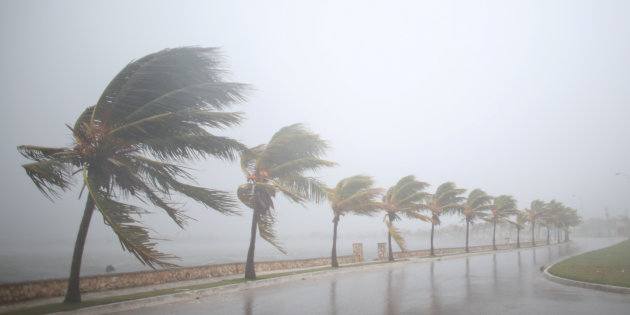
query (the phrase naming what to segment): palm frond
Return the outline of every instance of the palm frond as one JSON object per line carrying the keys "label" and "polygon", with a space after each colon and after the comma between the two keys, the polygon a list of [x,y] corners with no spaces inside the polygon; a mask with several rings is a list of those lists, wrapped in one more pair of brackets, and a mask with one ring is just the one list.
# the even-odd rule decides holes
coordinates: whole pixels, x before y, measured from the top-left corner
{"label": "palm frond", "polygon": [[37,187],[48,199],[52,200],[53,197],[58,197],[61,191],[68,190],[72,183],[71,181],[72,171],[71,165],[59,161],[55,159],[51,159],[22,165],[28,175]]}
{"label": "palm frond", "polygon": [[223,191],[194,186],[182,183],[179,183],[171,188],[172,189],[189,197],[209,208],[213,209],[222,213],[230,215],[239,214],[239,212],[233,209],[238,206],[233,197],[228,193]]}
{"label": "palm frond", "polygon": [[336,204],[336,208],[340,209],[344,213],[350,212],[355,214],[364,215],[371,215],[379,211],[381,207],[381,203],[373,200],[376,198],[382,193],[382,189],[373,188],[371,189],[367,189],[356,193],[341,201]]}
{"label": "palm frond", "polygon": [[221,77],[225,71],[221,67],[220,59],[216,48],[183,47],[172,49],[166,49],[146,56],[127,65],[112,81],[103,93],[94,110],[92,121],[107,121],[111,126],[163,113],[186,109],[199,109],[207,107],[221,109],[230,104],[243,99],[244,85],[225,84]]}
{"label": "palm frond", "polygon": [[73,151],[66,148],[45,147],[39,146],[23,145],[17,147],[20,154],[26,158],[38,162],[57,158],[61,155],[69,153]]}
{"label": "palm frond", "polygon": [[301,124],[295,124],[282,128],[276,132],[261,154],[256,164],[256,169],[261,170],[268,170],[292,160],[311,157],[317,158],[324,153],[328,147],[327,143],[316,134],[309,131]]}
{"label": "palm frond", "polygon": [[307,171],[315,171],[323,167],[330,167],[336,165],[336,163],[328,161],[313,157],[305,157],[287,161],[281,164],[276,166],[268,171],[271,177],[282,177],[286,176],[290,174],[302,174]]}
{"label": "palm frond", "polygon": [[108,136],[123,139],[128,142],[142,142],[148,139],[152,139],[169,136],[196,134],[198,130],[199,126],[203,126],[220,129],[240,124],[242,117],[242,113],[218,112],[213,112],[205,110],[182,110],[182,111],[163,113],[137,120],[117,127],[109,132]]}
{"label": "palm frond", "polygon": [[239,142],[230,138],[212,135],[206,132],[205,134],[193,135],[179,135],[156,138],[144,141],[141,145],[142,148],[162,160],[169,160],[181,162],[188,160],[197,160],[212,156],[224,160],[231,161],[235,160],[239,152],[246,148]]}
{"label": "palm frond", "polygon": [[139,224],[131,215],[146,213],[143,209],[130,205],[118,202],[108,197],[108,194],[100,190],[97,186],[93,185],[86,174],[84,172],[84,181],[89,193],[89,198],[93,199],[97,208],[102,215],[107,225],[110,226],[119,239],[123,248],[133,254],[140,262],[153,268],[157,265],[163,267],[173,267],[177,265],[171,263],[165,262],[166,259],[177,259],[178,257],[172,255],[161,253],[154,248],[156,244],[150,237],[147,229]]}
{"label": "palm frond", "polygon": [[257,223],[260,236],[266,241],[275,247],[284,254],[288,253],[286,251],[278,241],[275,231],[273,227],[275,220],[273,216],[270,211],[259,214]]}
{"label": "palm frond", "polygon": [[244,173],[247,178],[256,172],[255,165],[260,154],[265,148],[265,145],[259,145],[252,148],[245,148],[241,153],[240,163],[242,172]]}
{"label": "palm frond", "polygon": [[[284,178],[279,178],[274,182],[277,188],[281,190],[286,196],[292,199],[296,196],[303,201],[309,201],[319,203],[326,201],[328,192],[324,183],[315,178],[306,176],[302,176],[295,174],[292,175],[283,177]],[[296,200],[296,202],[301,203]]]}
{"label": "palm frond", "polygon": [[237,191],[237,196],[240,201],[246,206],[251,209],[255,209],[255,202],[253,199],[254,195],[253,190],[253,184],[243,184],[238,186]]}
{"label": "palm frond", "polygon": [[408,217],[416,219],[419,219],[426,222],[436,223],[437,224],[439,222],[435,222],[431,217],[423,215],[415,211],[404,211],[403,213]]}
{"label": "palm frond", "polygon": [[402,251],[406,251],[406,243],[404,239],[400,234],[400,233],[399,229],[395,227],[387,220],[385,220],[386,225],[389,232],[392,237],[401,249]]}

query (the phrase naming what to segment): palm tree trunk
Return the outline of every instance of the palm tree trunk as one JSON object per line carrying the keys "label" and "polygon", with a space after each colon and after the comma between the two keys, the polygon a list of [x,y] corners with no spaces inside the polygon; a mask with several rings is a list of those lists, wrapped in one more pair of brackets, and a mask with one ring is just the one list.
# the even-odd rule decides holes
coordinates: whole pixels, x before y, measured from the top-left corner
{"label": "palm tree trunk", "polygon": [[547,245],[550,245],[550,229],[548,225],[547,228]]}
{"label": "palm tree trunk", "polygon": [[532,220],[531,224],[532,238],[532,247],[535,247],[536,246],[535,241],[535,220],[536,219]]}
{"label": "palm tree trunk", "polygon": [[520,228],[517,227],[517,246],[515,247],[520,248]]}
{"label": "palm tree trunk", "polygon": [[466,244],[465,251],[468,252],[469,252],[469,225],[470,221],[467,217],[466,219]]}
{"label": "palm tree trunk", "polygon": [[493,239],[492,243],[493,247],[493,250],[497,250],[497,248],[495,242],[496,226],[496,222],[497,221],[493,222]]}
{"label": "palm tree trunk", "polygon": [[68,282],[67,292],[63,303],[77,303],[81,302],[80,281],[80,273],[83,251],[92,215],[95,208],[95,203],[91,195],[89,193],[80,225],[75,244],[71,267],[70,276]]}
{"label": "palm tree trunk", "polygon": [[556,228],[557,232],[556,231],[557,236],[556,234],[557,243],[560,243],[560,226],[559,224]]}
{"label": "palm tree trunk", "polygon": [[[394,261],[393,250],[392,251],[391,238],[391,234],[388,229],[388,257],[389,261]],[[392,222],[392,214],[390,213],[388,213],[388,217],[390,226],[393,227]]]}
{"label": "palm tree trunk", "polygon": [[256,279],[255,267],[254,262],[255,244],[256,240],[258,216],[259,216],[258,211],[254,210],[252,218],[251,234],[250,239],[250,243],[248,251],[245,272],[245,279],[249,279],[252,280]]}
{"label": "palm tree trunk", "polygon": [[434,228],[435,224],[432,222],[431,234],[430,243],[430,256],[435,256],[433,240],[434,240]]}
{"label": "palm tree trunk", "polygon": [[337,230],[338,226],[339,218],[338,216],[335,216],[334,220],[333,218],[334,225],[333,242],[331,259],[332,265],[332,267],[339,267],[336,250]]}

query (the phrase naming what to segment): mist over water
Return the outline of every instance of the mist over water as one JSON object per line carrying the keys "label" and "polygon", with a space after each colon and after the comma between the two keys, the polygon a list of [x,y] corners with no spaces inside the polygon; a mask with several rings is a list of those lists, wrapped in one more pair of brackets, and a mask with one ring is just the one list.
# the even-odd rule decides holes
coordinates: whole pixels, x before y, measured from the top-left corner
{"label": "mist over water", "polygon": [[[41,241],[32,243],[22,248],[14,248],[0,252],[0,283],[57,278],[66,278],[69,270],[72,248],[71,244]],[[244,262],[248,244],[247,238],[222,238],[209,236],[190,238],[186,237],[160,242],[160,250],[180,256],[181,260],[174,262],[182,266],[193,266],[239,262]],[[116,273],[148,270],[152,269],[140,264],[131,254],[124,252],[115,240],[91,239],[85,249],[82,267],[82,276],[105,274],[106,265],[113,265]],[[282,243],[287,251],[286,256],[264,241],[257,242],[256,251],[256,261],[267,261],[330,257],[332,244],[332,238],[313,235],[287,235],[282,238]],[[337,243],[337,252],[339,256],[352,255],[352,243],[362,243],[366,262],[377,259],[377,243],[387,243],[387,235],[365,235],[349,234],[339,236]],[[464,235],[441,235],[438,229],[434,243],[436,248],[464,247]],[[409,250],[428,249],[431,245],[427,234],[403,233]],[[478,238],[473,237],[470,241],[470,246],[491,244],[491,239],[486,237]],[[505,241],[497,238],[497,243],[501,244]],[[395,251],[401,250],[393,242]]]}

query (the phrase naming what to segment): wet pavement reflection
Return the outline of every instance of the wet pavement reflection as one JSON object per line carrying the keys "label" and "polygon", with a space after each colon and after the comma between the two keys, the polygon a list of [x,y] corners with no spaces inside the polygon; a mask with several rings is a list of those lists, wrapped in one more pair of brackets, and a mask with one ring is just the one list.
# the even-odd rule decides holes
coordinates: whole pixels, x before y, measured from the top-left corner
{"label": "wet pavement reflection", "polygon": [[378,269],[335,274],[231,293],[227,293],[200,300],[131,311],[130,314],[364,314],[515,314],[626,314],[630,308],[630,295],[617,294],[564,286],[544,279],[541,269],[562,258],[618,243],[621,239],[577,239],[570,243],[550,246],[453,258],[446,258],[429,262],[384,265]]}

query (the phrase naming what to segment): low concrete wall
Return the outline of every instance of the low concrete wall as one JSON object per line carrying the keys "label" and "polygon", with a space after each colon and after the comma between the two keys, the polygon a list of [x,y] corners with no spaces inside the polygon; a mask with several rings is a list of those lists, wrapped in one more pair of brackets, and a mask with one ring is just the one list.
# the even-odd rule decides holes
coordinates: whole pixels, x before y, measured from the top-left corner
{"label": "low concrete wall", "polygon": [[[430,249],[424,249],[422,250],[416,250],[400,252],[394,252],[393,254],[395,259],[414,257],[430,257]],[[465,253],[465,247],[459,247],[455,248],[434,248],[435,255],[443,255]],[[387,244],[385,243],[378,243],[378,260],[388,260]],[[493,249],[492,245],[482,245],[480,246],[469,246],[469,251],[474,252],[489,251]],[[516,248],[516,243],[497,245],[496,246],[498,250],[512,249]],[[519,247],[524,248],[532,247],[530,242],[521,242]],[[547,243],[538,243],[538,247]]]}
{"label": "low concrete wall", "polygon": [[[80,283],[81,292],[92,292],[127,288],[172,282],[216,277],[240,274],[244,274],[245,268],[245,263],[231,263],[225,264],[175,268],[161,270],[125,273],[93,276],[82,277]],[[67,279],[53,279],[47,280],[0,284],[0,305],[27,300],[65,295],[67,287]],[[331,265],[331,257],[320,258],[262,262],[255,263],[255,271],[266,271],[296,269]],[[338,256],[339,264],[357,263],[363,261],[363,247],[361,243],[353,245],[353,256]]]}

